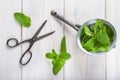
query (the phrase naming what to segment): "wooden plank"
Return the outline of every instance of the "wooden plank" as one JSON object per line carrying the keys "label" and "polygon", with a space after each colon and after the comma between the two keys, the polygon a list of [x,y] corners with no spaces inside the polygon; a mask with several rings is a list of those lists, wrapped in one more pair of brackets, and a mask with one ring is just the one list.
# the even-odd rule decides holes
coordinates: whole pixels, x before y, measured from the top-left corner
{"label": "wooden plank", "polygon": [[[67,38],[67,41],[68,51],[71,53],[72,57],[67,63],[65,66],[64,72],[64,76],[65,80],[105,80],[105,55],[97,56],[91,56],[87,55],[80,51],[77,45],[76,40],[76,34],[78,33],[67,25],[65,25],[65,34]],[[78,24],[82,24],[86,21],[90,19],[97,18],[104,18],[105,14],[105,1],[103,0],[65,0],[65,16],[74,22]]]}
{"label": "wooden plank", "polygon": [[[50,14],[51,9],[52,10],[56,10],[61,13],[63,12],[63,0],[34,0],[28,1],[30,0],[24,0],[23,3],[23,12],[31,17],[32,21],[32,24],[30,28],[29,29],[25,28],[23,28],[23,40],[29,38],[31,38],[36,31],[43,22],[47,19],[48,21],[47,23],[40,34],[41,35],[55,30],[56,32],[54,34],[35,43],[31,50],[33,54],[33,56],[29,64],[25,66],[22,67],[22,80],[62,80],[63,78],[63,71],[62,71],[56,76],[55,77],[52,73],[52,68],[51,61],[47,59],[46,60],[45,54],[50,51],[54,48],[57,52],[59,51],[60,43],[61,39],[63,35],[63,29],[62,24],[57,22]],[[26,46],[23,46],[23,52],[25,48],[26,50]]]}
{"label": "wooden plank", "polygon": [[21,48],[20,46],[13,49],[11,49],[6,46],[6,42],[9,38],[14,37],[18,39],[20,42],[21,37],[20,36],[21,31],[20,24],[17,23],[13,16],[13,13],[19,11],[21,11],[21,1],[19,0],[20,1],[16,0],[1,0],[0,3],[0,22],[1,20],[0,27],[0,38],[1,36],[0,41],[0,80],[21,80],[21,69],[19,65],[19,59],[21,55]]}
{"label": "wooden plank", "polygon": [[119,25],[120,18],[119,13],[120,15],[120,9],[119,11],[120,3],[119,5],[120,1],[118,0],[106,0],[106,19],[113,24],[116,30],[117,34],[117,38],[116,47],[112,50],[111,51],[108,55],[107,53],[106,60],[107,66],[106,67],[107,71],[106,76],[107,74],[107,80],[119,80],[120,78],[119,73],[120,75],[120,61],[119,63],[120,57],[120,53],[119,55],[120,51],[120,48],[119,50],[120,46],[120,41],[119,43],[120,37],[119,38],[120,32],[120,27],[119,29],[120,23]]}

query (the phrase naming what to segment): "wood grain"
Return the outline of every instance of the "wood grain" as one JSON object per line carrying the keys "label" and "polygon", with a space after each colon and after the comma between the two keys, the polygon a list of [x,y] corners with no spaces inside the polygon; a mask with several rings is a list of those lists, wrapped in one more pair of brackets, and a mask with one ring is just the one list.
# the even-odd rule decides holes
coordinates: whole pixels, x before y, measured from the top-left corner
{"label": "wood grain", "polygon": [[[120,16],[119,18],[120,11],[119,6],[120,0],[1,0],[0,3],[0,37],[1,35],[0,42],[0,80],[119,80],[120,78],[119,73],[120,75],[120,61],[119,63],[120,57],[120,49],[119,51],[120,45],[120,39],[119,34],[120,36],[120,30],[119,26]],[[91,56],[87,55],[80,51],[80,50],[77,45],[76,40],[76,36],[77,32],[73,29],[67,25],[59,21],[50,15],[50,10],[54,10],[60,14],[63,15],[74,23],[83,25],[82,24],[85,22],[90,19],[96,18],[100,18],[105,19],[112,23],[114,26],[117,32],[117,38],[116,47],[109,52],[105,55],[97,56]],[[39,36],[44,34],[55,30],[56,32],[52,35],[41,40],[35,43],[31,49],[33,56],[31,60],[28,65],[24,66],[19,65],[19,60],[24,51],[28,48],[28,44],[27,44],[11,49],[6,46],[6,42],[9,38],[13,37],[18,39],[19,41],[31,38],[35,32],[36,32],[39,27],[45,20],[48,20],[47,24],[44,27]],[[52,72],[52,66],[51,61],[46,58],[45,55],[48,52],[52,52],[50,51],[54,48],[57,52],[59,52],[61,39],[62,39],[63,35],[66,35],[68,52],[72,55],[71,59],[67,61],[64,67],[59,73],[57,76],[54,76]],[[16,12],[21,12],[21,11],[25,14],[31,17],[32,21],[32,25],[29,29],[24,27],[21,28],[21,26],[14,18],[13,13]]]}
{"label": "wood grain", "polygon": [[106,58],[107,66],[106,64],[107,74],[107,80],[119,80],[120,78],[119,73],[120,75],[120,61],[119,63],[120,59],[120,53],[119,55],[120,51],[120,36],[119,38],[120,32],[120,27],[119,29],[120,23],[119,25],[120,18],[119,13],[120,15],[120,8],[119,10],[120,4],[119,5],[120,1],[118,0],[107,0],[106,5],[106,11],[107,9],[106,14],[106,19],[113,24],[116,30],[117,34],[117,38],[116,47],[115,48],[111,50],[109,54],[107,54]]}
{"label": "wood grain", "polygon": [[11,0],[7,1],[9,0],[4,0],[0,1],[0,22],[1,20],[0,27],[0,80],[20,80],[21,78],[21,68],[19,64],[19,59],[21,56],[21,48],[20,46],[13,49],[11,49],[6,46],[6,42],[9,38],[13,37],[18,39],[20,42],[21,37],[20,35],[21,33],[20,24],[18,24],[14,18],[13,14],[18,11],[18,13],[21,9],[21,1]]}

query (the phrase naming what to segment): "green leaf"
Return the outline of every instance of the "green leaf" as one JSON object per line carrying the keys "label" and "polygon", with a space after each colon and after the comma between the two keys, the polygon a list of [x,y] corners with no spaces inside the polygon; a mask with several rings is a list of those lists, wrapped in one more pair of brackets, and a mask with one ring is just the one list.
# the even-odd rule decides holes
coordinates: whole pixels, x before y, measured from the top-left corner
{"label": "green leaf", "polygon": [[95,51],[95,42],[94,38],[92,38],[88,40],[83,46],[86,50],[91,51]]}
{"label": "green leaf", "polygon": [[99,18],[95,24],[94,29],[94,33],[97,33],[98,30],[104,26],[103,22],[104,21],[100,19]]}
{"label": "green leaf", "polygon": [[54,51],[56,50],[52,49],[52,53],[50,53],[50,52],[46,54],[46,57],[49,59],[55,59],[55,60],[60,56]]}
{"label": "green leaf", "polygon": [[106,27],[104,27],[98,31],[95,35],[95,39],[103,46],[110,46],[110,40],[106,32]]}
{"label": "green leaf", "polygon": [[47,53],[46,56],[48,59],[53,59],[53,55],[51,53]]}
{"label": "green leaf", "polygon": [[106,27],[104,27],[98,31],[95,35],[95,38],[97,42],[97,46],[96,44],[97,48],[96,51],[104,51],[105,52],[109,50],[109,47],[111,43],[108,35],[107,36]]}
{"label": "green leaf", "polygon": [[70,58],[72,56],[68,53],[62,53],[64,54],[60,54],[60,58],[65,59],[66,60]]}
{"label": "green leaf", "polygon": [[72,56],[67,52],[66,45],[66,40],[65,36],[64,36],[61,41],[61,45],[60,54],[58,55],[54,49],[52,49],[52,53],[47,53],[46,56],[48,59],[52,59],[53,70],[53,74],[56,75],[57,75],[60,70],[61,70],[65,63],[67,59],[68,59]]}
{"label": "green leaf", "polygon": [[113,42],[114,37],[114,33],[111,28],[107,27],[107,26],[111,26],[110,25],[106,25],[106,28],[107,28],[106,31],[109,37],[111,43],[112,42]]}
{"label": "green leaf", "polygon": [[96,52],[101,52],[99,51],[103,52],[107,52],[109,50],[109,46],[98,46],[100,47],[96,48]]}
{"label": "green leaf", "polygon": [[84,25],[84,33],[89,36],[93,36],[92,30],[91,32],[87,25]]}
{"label": "green leaf", "polygon": [[54,49],[52,49],[52,53],[54,57],[55,57],[59,56]]}
{"label": "green leaf", "polygon": [[57,60],[53,59],[52,62],[52,63],[54,66]]}
{"label": "green leaf", "polygon": [[56,75],[57,75],[60,70],[61,70],[64,65],[66,61],[64,59],[60,59],[60,57],[55,63],[53,66],[53,74]]}
{"label": "green leaf", "polygon": [[15,15],[14,16],[17,21],[25,27],[27,27],[27,28],[31,26],[31,21],[30,17],[25,15],[25,14],[17,12],[13,14]]}
{"label": "green leaf", "polygon": [[61,48],[60,53],[66,53],[66,40],[65,35],[62,39],[61,44]]}
{"label": "green leaf", "polygon": [[91,36],[83,35],[82,40],[82,45],[84,45],[90,38],[91,40]]}

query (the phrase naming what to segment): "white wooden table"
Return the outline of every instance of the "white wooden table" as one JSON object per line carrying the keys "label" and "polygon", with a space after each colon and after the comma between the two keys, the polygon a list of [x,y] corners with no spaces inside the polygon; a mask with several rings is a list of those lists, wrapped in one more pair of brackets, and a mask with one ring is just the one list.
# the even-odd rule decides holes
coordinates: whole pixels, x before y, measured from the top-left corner
{"label": "white wooden table", "polygon": [[[1,0],[0,3],[0,80],[120,80],[120,36],[119,38],[120,32],[120,0]],[[68,26],[55,20],[50,14],[50,10],[54,10],[65,16],[74,22],[78,24],[81,24],[90,19],[95,18],[102,18],[107,20],[112,23],[115,27],[118,36],[117,37],[116,48],[113,49],[107,54],[99,56],[90,56],[85,54],[81,52],[77,46],[76,41],[76,34],[77,32]],[[21,66],[19,63],[19,60],[23,52],[24,52],[28,45],[27,44],[25,45],[19,46],[13,49],[11,49],[6,46],[6,42],[8,38],[14,37],[18,39],[19,41],[31,38],[35,32],[43,22],[43,21],[47,19],[48,21],[44,29],[43,29],[41,34],[44,34],[51,31],[55,30],[56,32],[52,35],[39,41],[33,46],[31,50],[33,54],[33,56],[29,64],[25,66]],[[71,53],[72,57],[70,60],[68,60],[64,67],[56,77],[52,73],[52,66],[50,60],[46,59],[45,56],[46,52],[49,52],[53,48],[57,50],[57,53],[59,50],[61,38],[66,34],[68,50]],[[19,24],[14,18],[13,13],[15,12],[24,12],[25,14],[30,16],[32,20],[32,24],[30,28],[25,28],[20,26]]]}

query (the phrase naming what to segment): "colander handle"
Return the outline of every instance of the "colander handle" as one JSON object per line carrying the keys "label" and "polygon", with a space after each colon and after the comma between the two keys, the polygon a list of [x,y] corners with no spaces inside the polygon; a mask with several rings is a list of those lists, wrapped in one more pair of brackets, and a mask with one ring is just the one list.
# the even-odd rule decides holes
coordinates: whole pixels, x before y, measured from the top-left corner
{"label": "colander handle", "polygon": [[80,25],[75,24],[69,21],[63,16],[59,15],[57,12],[53,11],[51,11],[51,15],[55,17],[63,22],[67,24],[77,31],[79,30],[80,26]]}

